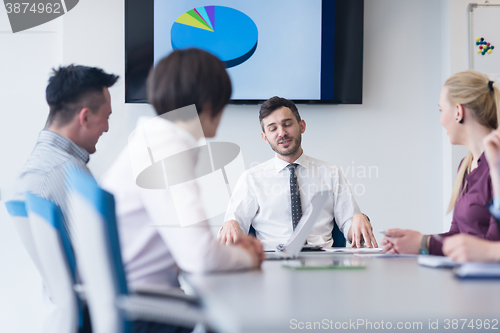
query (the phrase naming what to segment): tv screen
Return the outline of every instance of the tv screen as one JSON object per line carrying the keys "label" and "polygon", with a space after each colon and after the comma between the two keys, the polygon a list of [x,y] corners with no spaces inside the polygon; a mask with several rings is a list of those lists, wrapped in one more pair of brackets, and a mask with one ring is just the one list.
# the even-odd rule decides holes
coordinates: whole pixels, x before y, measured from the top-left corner
{"label": "tv screen", "polygon": [[125,40],[126,62],[126,103],[143,103],[147,101],[146,90],[146,80],[150,67],[173,50],[191,47],[202,48],[214,54],[224,61],[233,84],[232,104],[257,104],[275,95],[300,103],[362,104],[363,48],[363,24],[364,0],[256,0],[252,1],[234,0],[218,0],[215,4],[209,1],[189,0],[126,0]]}

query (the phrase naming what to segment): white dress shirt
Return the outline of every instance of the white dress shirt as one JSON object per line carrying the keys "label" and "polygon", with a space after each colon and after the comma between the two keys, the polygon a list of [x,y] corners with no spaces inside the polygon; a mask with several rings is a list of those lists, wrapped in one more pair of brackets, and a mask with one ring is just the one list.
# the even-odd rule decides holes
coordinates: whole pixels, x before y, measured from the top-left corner
{"label": "white dress shirt", "polygon": [[[240,178],[232,195],[225,217],[225,221],[235,219],[247,234],[251,225],[255,228],[257,237],[263,244],[265,249],[272,250],[279,244],[286,243],[293,232],[291,210],[290,183],[290,173],[287,167],[289,163],[282,160],[276,154],[274,158],[244,172]],[[295,172],[300,190],[301,206],[304,213],[314,194],[320,191],[329,191],[329,197],[325,207],[319,217],[307,241],[309,244],[330,247],[334,244],[331,236],[334,218],[346,238],[352,222],[352,217],[360,211],[347,182],[340,169],[336,166],[307,156],[303,154],[294,163],[298,164]]]}
{"label": "white dress shirt", "polygon": [[[199,198],[199,193],[196,182],[188,182],[184,188],[182,209],[189,210],[188,215],[196,215],[196,220],[202,222],[187,226],[181,226],[177,214],[174,202],[169,188],[163,189],[147,189],[137,186],[131,159],[138,156],[130,156],[129,150],[133,149],[130,142],[102,179],[101,184],[103,188],[115,195],[117,220],[123,260],[129,285],[156,285],[177,288],[179,268],[184,271],[197,273],[243,269],[252,267],[252,257],[240,247],[220,245],[213,235],[207,222]],[[159,161],[158,156],[168,156],[191,149],[197,146],[195,139],[192,135],[172,122],[156,117],[154,125],[156,136],[150,150],[151,157]],[[184,173],[193,173],[196,165],[196,156],[192,156],[190,160],[186,161]]]}

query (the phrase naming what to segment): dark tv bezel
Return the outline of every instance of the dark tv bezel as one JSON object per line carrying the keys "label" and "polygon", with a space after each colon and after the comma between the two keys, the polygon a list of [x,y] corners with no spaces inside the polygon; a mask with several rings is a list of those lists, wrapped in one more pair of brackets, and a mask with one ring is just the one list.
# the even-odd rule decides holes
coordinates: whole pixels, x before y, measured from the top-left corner
{"label": "dark tv bezel", "polygon": [[[301,104],[362,104],[363,82],[363,46],[364,0],[322,0],[322,7],[328,6],[329,10],[334,12],[334,25],[326,19],[322,18],[322,90],[325,84],[329,86],[333,85],[333,98],[318,100],[292,100],[296,103]],[[125,0],[125,80],[126,84],[125,103],[147,103],[146,95],[136,98],[131,97],[131,85],[144,87],[148,73],[154,61],[154,0]],[[266,100],[252,99],[232,99],[229,103],[238,105],[245,104],[261,104]],[[140,63],[134,57],[134,52],[139,49],[141,53]],[[323,77],[323,73],[333,71],[333,83],[330,77]],[[327,62],[323,61],[325,57],[333,57],[333,62]],[[334,43],[327,42],[334,35]]]}

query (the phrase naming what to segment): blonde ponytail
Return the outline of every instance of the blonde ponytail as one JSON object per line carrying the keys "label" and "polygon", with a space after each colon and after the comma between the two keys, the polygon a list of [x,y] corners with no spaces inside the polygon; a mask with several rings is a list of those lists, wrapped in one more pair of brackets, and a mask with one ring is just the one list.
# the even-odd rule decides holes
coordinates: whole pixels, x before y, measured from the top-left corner
{"label": "blonde ponytail", "polygon": [[[492,129],[497,129],[500,116],[500,83],[490,83],[488,76],[474,70],[469,70],[455,74],[444,83],[448,90],[448,99],[454,105],[459,104],[468,109],[476,121],[483,125]],[[469,171],[473,158],[470,151],[462,162],[456,179],[448,209],[448,213],[453,209],[458,199],[459,199],[467,185],[464,180]]]}

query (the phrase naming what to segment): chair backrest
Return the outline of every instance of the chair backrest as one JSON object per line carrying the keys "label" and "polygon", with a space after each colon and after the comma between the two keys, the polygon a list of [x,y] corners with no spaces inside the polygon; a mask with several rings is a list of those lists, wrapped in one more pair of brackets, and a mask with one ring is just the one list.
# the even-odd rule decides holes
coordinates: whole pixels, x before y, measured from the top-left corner
{"label": "chair backrest", "polygon": [[345,247],[346,245],[346,241],[344,235],[340,229],[339,228],[334,218],[333,223],[332,235],[333,243],[332,247]]}
{"label": "chair backrest", "polygon": [[54,308],[49,322],[45,322],[44,332],[77,332],[81,322],[79,302],[73,287],[76,280],[76,270],[75,259],[63,220],[61,210],[52,202],[27,192],[25,196],[27,213],[29,218],[29,226],[34,246],[41,268],[44,273],[44,284],[48,289]]}
{"label": "chair backrest", "polygon": [[72,222],[78,242],[77,253],[80,273],[85,286],[86,296],[92,320],[92,328],[94,333],[119,333],[128,332],[130,328],[129,324],[120,314],[116,306],[116,300],[121,295],[127,295],[128,291],[125,273],[121,256],[116,220],[114,199],[113,195],[101,189],[91,175],[77,169],[67,169],[67,176],[69,191],[69,203],[72,212],[71,216]]}
{"label": "chair backrest", "polygon": [[29,222],[28,215],[25,205],[25,201],[20,201],[12,200],[5,203],[6,208],[11,218],[24,246],[37,269],[43,278],[44,274],[38,256],[33,239],[32,233]]}

